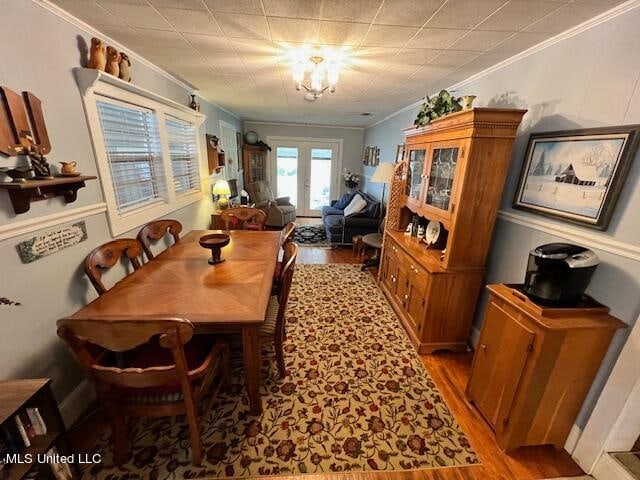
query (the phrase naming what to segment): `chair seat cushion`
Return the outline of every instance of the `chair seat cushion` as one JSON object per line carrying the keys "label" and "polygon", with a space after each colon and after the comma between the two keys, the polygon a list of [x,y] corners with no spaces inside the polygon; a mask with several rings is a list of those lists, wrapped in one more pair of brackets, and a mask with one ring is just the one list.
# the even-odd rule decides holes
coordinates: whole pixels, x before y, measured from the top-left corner
{"label": "chair seat cushion", "polygon": [[365,245],[375,248],[381,248],[382,246],[382,234],[378,233],[371,233],[363,236],[362,241]]}
{"label": "chair seat cushion", "polygon": [[263,324],[260,328],[260,334],[264,336],[272,336],[275,332],[278,314],[279,306],[278,296],[272,295],[270,298],[265,317],[265,320]]}
{"label": "chair seat cushion", "polygon": [[279,205],[278,208],[281,211],[285,214],[289,214],[290,213],[295,212],[295,206],[291,205]]}

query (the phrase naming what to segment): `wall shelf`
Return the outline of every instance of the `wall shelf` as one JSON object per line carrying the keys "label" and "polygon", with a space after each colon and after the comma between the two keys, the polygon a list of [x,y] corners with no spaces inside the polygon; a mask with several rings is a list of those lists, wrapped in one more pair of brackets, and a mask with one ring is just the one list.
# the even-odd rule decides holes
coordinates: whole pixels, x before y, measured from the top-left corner
{"label": "wall shelf", "polygon": [[0,189],[7,190],[14,210],[16,214],[21,214],[29,211],[31,202],[43,200],[59,196],[63,196],[66,203],[71,203],[75,201],[77,197],[77,191],[81,188],[85,186],[85,181],[96,179],[96,176],[78,176],[76,177],[55,177],[52,179],[29,179],[24,182],[18,182],[0,183]]}

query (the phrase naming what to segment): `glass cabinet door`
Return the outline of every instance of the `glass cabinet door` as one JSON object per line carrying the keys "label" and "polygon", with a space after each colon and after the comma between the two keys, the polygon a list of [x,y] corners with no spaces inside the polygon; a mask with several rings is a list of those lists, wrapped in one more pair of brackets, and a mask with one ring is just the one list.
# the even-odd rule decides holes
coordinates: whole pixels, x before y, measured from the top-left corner
{"label": "glass cabinet door", "polygon": [[452,190],[459,152],[459,147],[447,147],[445,148],[433,148],[431,158],[430,169],[428,173],[428,178],[427,191],[425,197],[425,204],[443,210],[448,211],[450,206]]}
{"label": "glass cabinet door", "polygon": [[419,150],[411,150],[409,153],[407,188],[407,194],[411,199],[419,200],[420,195],[426,150],[421,149]]}

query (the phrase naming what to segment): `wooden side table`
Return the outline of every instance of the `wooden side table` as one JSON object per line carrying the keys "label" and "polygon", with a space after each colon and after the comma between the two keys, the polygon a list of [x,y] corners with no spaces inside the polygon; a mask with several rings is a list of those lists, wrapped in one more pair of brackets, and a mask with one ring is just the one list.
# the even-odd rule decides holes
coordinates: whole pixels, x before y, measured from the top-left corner
{"label": "wooden side table", "polygon": [[[55,478],[51,470],[52,466],[47,463],[36,463],[37,454],[45,454],[55,447],[59,454],[66,456],[71,454],[69,443],[65,427],[50,387],[51,383],[50,379],[26,379],[22,380],[6,380],[0,381],[0,428],[10,431],[11,445],[7,445],[13,453],[19,453],[23,459],[25,454],[32,454],[33,462],[29,463],[7,463],[4,468],[8,470],[8,478],[12,480],[19,480],[31,475],[27,478]],[[27,413],[27,409],[37,409],[46,428],[46,432],[29,438],[30,446],[25,446],[25,442],[20,436],[16,428],[16,415],[31,417]],[[77,471],[73,464],[68,464],[73,476],[77,478]]]}

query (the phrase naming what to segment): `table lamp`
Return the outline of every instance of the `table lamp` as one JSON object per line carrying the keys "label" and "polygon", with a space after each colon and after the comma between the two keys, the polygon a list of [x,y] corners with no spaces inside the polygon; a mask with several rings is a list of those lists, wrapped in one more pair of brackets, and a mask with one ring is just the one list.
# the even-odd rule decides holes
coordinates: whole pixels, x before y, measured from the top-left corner
{"label": "table lamp", "polygon": [[380,163],[377,167],[370,179],[370,182],[375,183],[383,183],[383,189],[381,202],[384,206],[384,199],[386,187],[386,184],[390,184],[394,174],[395,166],[393,163]]}
{"label": "table lamp", "polygon": [[217,195],[217,209],[222,210],[229,208],[229,201],[228,197],[231,193],[230,187],[227,181],[222,179],[217,181],[212,188],[212,194],[215,202],[215,198]]}

